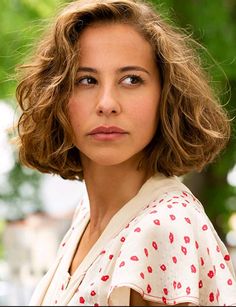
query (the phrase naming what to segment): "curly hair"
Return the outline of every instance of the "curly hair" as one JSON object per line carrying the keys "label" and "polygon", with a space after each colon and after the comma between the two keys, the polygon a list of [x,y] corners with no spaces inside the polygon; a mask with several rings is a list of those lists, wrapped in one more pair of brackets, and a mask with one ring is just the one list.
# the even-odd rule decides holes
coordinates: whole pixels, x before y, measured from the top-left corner
{"label": "curly hair", "polygon": [[154,6],[141,0],[83,0],[72,2],[61,11],[39,44],[33,55],[30,63],[21,66],[21,78],[16,90],[16,97],[22,111],[18,124],[19,146],[19,157],[21,162],[29,167],[37,169],[42,172],[57,174],[66,179],[83,179],[83,172],[80,160],[80,153],[73,143],[73,131],[69,120],[67,107],[69,99],[73,91],[78,65],[78,55],[80,51],[77,43],[81,33],[87,27],[94,23],[125,23],[133,26],[151,45],[155,53],[157,66],[161,74],[162,91],[157,130],[151,142],[145,149],[145,159],[151,172],[161,172],[168,176],[175,175],[180,176],[194,170],[199,172],[209,163],[213,161],[218,154],[226,145],[230,137],[230,126],[228,116],[211,86],[207,73],[203,68],[199,57],[194,48],[195,41],[191,37],[172,25],[163,18]]}

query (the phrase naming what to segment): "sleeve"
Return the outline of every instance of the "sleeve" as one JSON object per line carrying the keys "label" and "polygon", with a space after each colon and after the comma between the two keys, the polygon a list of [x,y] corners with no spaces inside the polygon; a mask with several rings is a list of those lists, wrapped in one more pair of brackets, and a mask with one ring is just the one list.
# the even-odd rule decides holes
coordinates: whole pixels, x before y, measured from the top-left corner
{"label": "sleeve", "polygon": [[183,195],[173,195],[165,199],[162,203],[154,204],[145,211],[135,222],[130,224],[128,233],[115,266],[109,296],[115,306],[121,289],[130,288],[140,293],[144,300],[170,305],[174,305],[182,303],[210,306],[236,305],[236,284],[229,254],[217,235],[210,221],[204,211],[197,203],[200,203],[193,197],[187,193]]}

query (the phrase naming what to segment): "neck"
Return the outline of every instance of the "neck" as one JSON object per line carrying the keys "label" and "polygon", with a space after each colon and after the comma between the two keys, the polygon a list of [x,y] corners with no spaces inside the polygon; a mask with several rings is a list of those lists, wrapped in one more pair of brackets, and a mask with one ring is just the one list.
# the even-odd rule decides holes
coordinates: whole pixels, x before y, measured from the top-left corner
{"label": "neck", "polygon": [[148,178],[147,172],[143,170],[138,170],[127,165],[122,166],[118,165],[119,166],[110,166],[108,167],[98,166],[90,168],[84,167],[84,177],[89,199],[90,203],[90,216],[89,233],[102,232],[114,214],[120,209],[131,199],[137,194],[141,187]]}

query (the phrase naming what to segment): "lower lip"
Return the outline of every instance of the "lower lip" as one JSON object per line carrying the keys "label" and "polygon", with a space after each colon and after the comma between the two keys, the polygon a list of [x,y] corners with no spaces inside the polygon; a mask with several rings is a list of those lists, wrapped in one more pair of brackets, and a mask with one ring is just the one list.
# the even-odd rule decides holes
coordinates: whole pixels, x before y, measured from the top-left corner
{"label": "lower lip", "polygon": [[110,141],[117,140],[125,136],[126,135],[128,134],[126,133],[97,133],[95,134],[91,134],[90,136],[94,139],[100,141]]}

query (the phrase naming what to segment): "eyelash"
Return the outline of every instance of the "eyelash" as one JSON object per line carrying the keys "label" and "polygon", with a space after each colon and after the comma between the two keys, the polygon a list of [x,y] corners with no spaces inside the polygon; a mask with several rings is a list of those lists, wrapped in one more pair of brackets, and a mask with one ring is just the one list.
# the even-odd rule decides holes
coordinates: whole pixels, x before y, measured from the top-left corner
{"label": "eyelash", "polygon": [[[134,86],[138,84],[140,84],[140,85],[145,83],[144,79],[139,75],[135,74],[131,74],[126,76],[121,79],[121,82],[128,78],[133,78],[135,79],[137,83],[133,84],[128,84],[131,86],[133,85]],[[80,85],[84,85],[82,84],[80,82],[87,79],[91,79],[94,82],[95,80],[95,83],[90,83],[85,85],[86,86],[97,84],[97,80],[93,77],[89,75],[86,75],[82,77],[77,80],[76,80],[75,84],[79,86]]]}
{"label": "eyelash", "polygon": [[77,80],[75,82],[76,85],[80,85],[80,82],[86,79],[91,79],[96,81],[97,80],[93,77],[88,75],[84,75],[86,76],[81,77]]}
{"label": "eyelash", "polygon": [[[122,81],[128,78],[132,78],[136,79],[136,82],[137,80],[139,85],[140,84],[144,84],[144,80],[140,75],[134,74],[130,74],[132,75],[128,75],[123,78],[122,77]],[[138,84],[137,83],[134,83],[136,84],[132,84],[134,85]]]}

